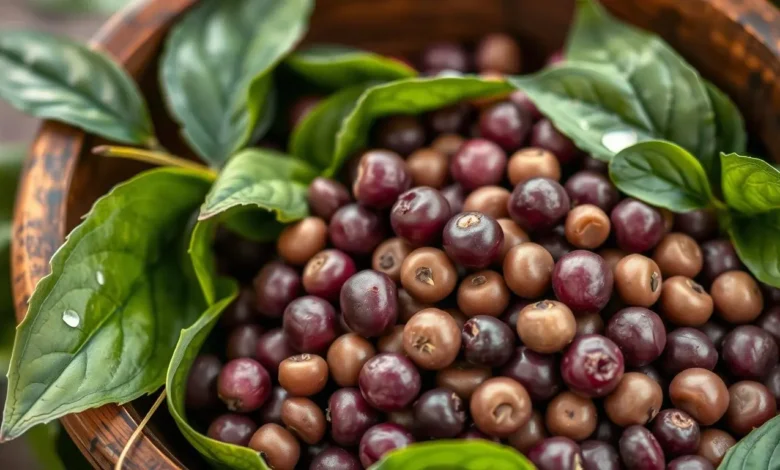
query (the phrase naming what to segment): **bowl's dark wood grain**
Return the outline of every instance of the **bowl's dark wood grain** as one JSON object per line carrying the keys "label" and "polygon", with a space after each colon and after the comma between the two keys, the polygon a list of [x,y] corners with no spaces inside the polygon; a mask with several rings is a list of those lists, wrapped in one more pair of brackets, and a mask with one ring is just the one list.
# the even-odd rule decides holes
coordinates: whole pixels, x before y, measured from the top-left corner
{"label": "bowl's dark wood grain", "polygon": [[[602,0],[617,15],[633,23],[660,33],[702,72],[736,100],[745,115],[753,133],[761,139],[775,159],[780,161],[780,88],[776,83],[780,72],[780,14],[765,0]],[[543,2],[524,0],[449,0],[445,9],[437,0],[319,0],[307,40],[352,44],[380,52],[412,56],[426,44],[438,40],[474,41],[489,31],[507,30],[522,38],[527,64],[539,65],[543,57],[561,46],[573,9],[573,0],[550,0]],[[30,151],[19,190],[14,225],[12,266],[17,319],[25,316],[27,302],[37,282],[48,272],[48,260],[93,201],[115,183],[140,170],[141,166],[120,161],[95,158],[85,152],[95,141],[74,128],[46,121]],[[160,108],[154,65],[161,39],[175,18],[197,0],[145,0],[115,16],[96,36],[92,46],[106,50],[124,65],[141,83],[155,110]],[[112,469],[120,452],[141,418],[132,406],[109,405],[62,419],[68,432],[96,468]],[[164,444],[153,428],[145,430],[126,462],[126,469],[186,469],[182,461],[190,462],[194,450]],[[166,144],[178,148],[172,124],[159,118],[158,132]]]}

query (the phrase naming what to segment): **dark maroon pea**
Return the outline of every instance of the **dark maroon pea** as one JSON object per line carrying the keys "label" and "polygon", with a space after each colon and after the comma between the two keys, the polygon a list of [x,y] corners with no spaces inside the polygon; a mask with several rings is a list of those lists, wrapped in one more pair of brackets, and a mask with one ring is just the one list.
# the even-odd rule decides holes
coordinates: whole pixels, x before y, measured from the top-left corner
{"label": "dark maroon pea", "polygon": [[336,337],[338,328],[335,310],[332,305],[322,298],[311,296],[304,296],[295,300],[288,305],[283,316],[283,328],[289,343],[300,353],[316,353],[324,351],[333,341]]}
{"label": "dark maroon pea", "polygon": [[443,388],[436,388],[423,393],[414,405],[414,415],[416,430],[427,437],[436,439],[453,438],[462,433],[466,419],[466,413],[464,404],[461,398],[451,390]]}
{"label": "dark maroon pea", "polygon": [[582,467],[582,457],[580,448],[577,443],[570,439],[565,437],[552,437],[543,440],[534,446],[527,452],[526,457],[536,466],[538,470],[580,470]]}
{"label": "dark maroon pea", "polygon": [[350,277],[342,288],[340,296],[340,304],[345,322],[353,332],[357,333],[366,338],[380,336],[391,328],[396,322],[398,315],[397,292],[395,284],[386,274],[371,270],[364,270]]}
{"label": "dark maroon pea", "polygon": [[469,319],[464,325],[462,332],[462,346],[465,359],[473,364],[489,367],[499,367],[506,363],[512,356],[516,333],[512,329],[499,319],[489,316],[481,315]]}
{"label": "dark maroon pea", "polygon": [[573,206],[585,204],[591,204],[597,206],[607,213],[611,211],[619,201],[620,197],[616,187],[611,182],[604,174],[591,171],[580,171],[569,178],[565,184],[565,188]]}
{"label": "dark maroon pea", "polygon": [[510,101],[505,101],[493,105],[482,111],[480,115],[480,133],[483,138],[490,140],[502,147],[507,152],[512,152],[520,148],[525,142],[533,124],[531,117],[527,112]]}
{"label": "dark maroon pea", "polygon": [[217,380],[217,389],[219,397],[227,406],[230,411],[249,412],[256,410],[262,406],[270,395],[272,386],[270,376],[264,367],[259,362],[249,358],[239,358],[228,362],[222,369]]}
{"label": "dark maroon pea", "polygon": [[602,160],[597,159],[591,155],[586,155],[583,159],[582,165],[582,169],[586,171],[590,171],[606,175],[608,172],[608,163]]}
{"label": "dark maroon pea", "polygon": [[665,460],[663,450],[658,442],[649,430],[642,426],[636,425],[632,425],[624,430],[619,442],[619,448],[621,457],[628,470],[664,470],[665,464]]}
{"label": "dark maroon pea", "polygon": [[465,142],[451,159],[450,169],[454,180],[467,190],[473,190],[483,186],[497,185],[504,179],[507,163],[507,156],[504,150],[496,144],[486,139],[472,139]]}
{"label": "dark maroon pea", "polygon": [[378,148],[387,149],[403,156],[407,156],[424,145],[426,140],[425,129],[419,121],[417,117],[411,116],[398,115],[381,119],[378,123],[375,130],[375,138]]}
{"label": "dark maroon pea", "polygon": [[719,356],[716,348],[707,335],[696,329],[685,327],[676,329],[668,334],[666,345],[660,363],[667,375],[673,376],[685,369],[694,368],[702,368],[713,371],[717,364]]}
{"label": "dark maroon pea", "polygon": [[780,345],[780,306],[773,306],[766,310],[757,320],[756,325],[764,330],[774,337],[776,342]]}
{"label": "dark maroon pea", "polygon": [[598,312],[606,306],[612,294],[614,279],[612,270],[603,258],[595,253],[584,250],[577,250],[563,256],[557,261],[552,274],[552,285],[557,298],[575,312]]}
{"label": "dark maroon pea", "polygon": [[507,205],[511,218],[523,228],[530,231],[547,229],[557,225],[566,215],[570,209],[570,202],[569,197],[564,188],[555,180],[541,177],[537,177],[525,181],[515,186]]}
{"label": "dark maroon pea", "polygon": [[407,430],[400,426],[392,423],[383,423],[374,426],[367,431],[361,439],[359,447],[359,453],[360,461],[366,469],[379,460],[387,453],[394,450],[406,447],[415,442],[414,438]]}
{"label": "dark maroon pea", "polygon": [[769,390],[775,398],[778,408],[780,408],[780,365],[776,365],[770,372],[764,380],[764,384]]}
{"label": "dark maroon pea", "polygon": [[700,429],[696,420],[687,413],[681,410],[675,409],[667,409],[661,411],[654,419],[651,425],[651,431],[658,442],[665,452],[667,456],[671,457],[695,453],[699,445],[700,437]]}
{"label": "dark maroon pea", "polygon": [[349,192],[345,186],[339,182],[328,178],[320,177],[316,177],[309,185],[307,195],[308,204],[313,214],[325,220],[330,220],[337,210],[350,202],[351,198]]}
{"label": "dark maroon pea", "polygon": [[334,214],[329,225],[329,236],[332,243],[336,248],[351,254],[368,255],[384,240],[386,231],[384,219],[377,214],[357,204],[346,204]]}
{"label": "dark maroon pea", "polygon": [[767,332],[753,325],[742,325],[735,328],[724,338],[721,351],[723,360],[726,366],[733,375],[740,378],[760,380],[765,377],[778,362],[779,358],[778,346],[773,337]]}
{"label": "dark maroon pea", "polygon": [[524,346],[516,347],[513,355],[500,371],[500,375],[513,379],[521,384],[527,391],[531,399],[538,402],[548,400],[557,395],[561,388],[561,380],[559,368],[556,356],[552,354],[545,354],[537,353]]}
{"label": "dark maroon pea", "polygon": [[218,441],[240,446],[247,446],[252,436],[258,427],[253,420],[246,416],[235,414],[223,414],[218,417],[212,422],[207,431],[207,436]]}
{"label": "dark maroon pea", "polygon": [[742,269],[742,265],[732,244],[728,239],[719,239],[709,241],[701,244],[701,249],[703,257],[703,267],[701,272],[703,276],[708,282],[712,282],[722,273],[729,271]]}
{"label": "dark maroon pea", "polygon": [[668,470],[715,470],[715,468],[711,462],[705,458],[697,455],[689,455],[680,457],[670,461],[666,468]]}
{"label": "dark maroon pea", "polygon": [[770,286],[761,282],[760,284],[763,294],[764,300],[768,306],[775,306],[780,304],[780,288]]}
{"label": "dark maroon pea", "polygon": [[449,204],[451,214],[455,214],[462,211],[465,201],[465,193],[462,186],[456,183],[446,187],[441,190],[441,195],[446,199]]}
{"label": "dark maroon pea", "polygon": [[605,442],[601,442],[597,440],[586,440],[580,444],[584,470],[621,470],[620,458],[615,448],[611,445]]}
{"label": "dark maroon pea", "polygon": [[329,399],[327,416],[331,426],[331,437],[337,444],[345,446],[354,446],[358,444],[365,431],[378,422],[379,418],[377,411],[372,408],[357,388],[342,388],[333,393]]}
{"label": "dark maroon pea", "polygon": [[651,363],[661,355],[666,345],[666,331],[662,321],[658,315],[648,309],[640,307],[627,307],[617,312],[609,321],[606,326],[605,335],[617,344],[623,354],[626,364],[636,367],[640,367]]}
{"label": "dark maroon pea", "polygon": [[317,455],[312,461],[308,470],[362,470],[362,466],[357,458],[342,448],[336,447],[329,447]]}
{"label": "dark maroon pea", "polygon": [[385,150],[370,150],[361,157],[358,169],[358,174],[353,186],[353,193],[360,204],[371,208],[382,209],[389,207],[395,202],[399,195],[411,187],[412,179],[404,161],[398,154]]}
{"label": "dark maroon pea", "polygon": [[674,231],[684,233],[690,236],[699,242],[703,242],[712,238],[717,234],[718,226],[717,218],[713,210],[706,209],[701,209],[688,212],[676,214],[674,224]]}
{"label": "dark maroon pea", "polygon": [[387,353],[381,353],[368,360],[364,365],[359,376],[359,385],[361,392],[371,406],[381,411],[389,412],[401,410],[411,403],[417,396],[421,387],[421,380],[420,373],[412,362],[406,357],[399,354]]}
{"label": "dark maroon pea", "polygon": [[232,330],[227,339],[226,355],[228,359],[235,359],[241,357],[255,357],[257,342],[264,330],[259,325],[247,324],[236,327]]}
{"label": "dark maroon pea", "polygon": [[467,129],[471,116],[472,110],[471,106],[465,102],[455,104],[426,113],[425,121],[427,126],[433,134],[460,134]]}
{"label": "dark maroon pea", "polygon": [[517,299],[519,300],[514,301],[500,317],[500,318],[506,325],[512,329],[516,329],[517,321],[518,317],[520,313],[525,307],[534,302],[534,301],[522,299]]}
{"label": "dark maroon pea", "polygon": [[457,263],[467,268],[482,269],[492,264],[500,255],[504,237],[503,230],[496,220],[488,215],[477,212],[465,212],[456,215],[449,220],[443,229],[443,247],[448,256]]}
{"label": "dark maroon pea", "polygon": [[194,410],[200,410],[216,407],[219,403],[219,398],[217,392],[217,379],[223,364],[216,356],[209,354],[200,354],[193,362],[188,375],[186,388],[185,403],[188,408]]}
{"label": "dark maroon pea", "polygon": [[608,419],[605,418],[600,420],[594,433],[591,437],[596,440],[614,445],[618,442],[622,429],[613,423]]}
{"label": "dark maroon pea", "polygon": [[257,340],[255,357],[264,367],[274,375],[276,375],[280,364],[283,360],[296,354],[297,352],[290,343],[287,336],[282,328],[279,328],[268,331]]}
{"label": "dark maroon pea", "polygon": [[629,198],[623,200],[614,207],[611,213],[611,222],[618,246],[622,249],[629,252],[645,252],[656,246],[665,233],[663,217],[658,210],[636,199]]}
{"label": "dark maroon pea", "polygon": [[534,125],[531,135],[531,146],[541,148],[552,152],[558,159],[561,164],[565,164],[570,162],[577,158],[580,154],[573,142],[554,127],[550,120],[544,118]]}
{"label": "dark maroon pea", "polygon": [[396,234],[414,245],[427,245],[440,239],[443,228],[451,216],[449,203],[439,191],[430,187],[420,186],[412,189],[400,195],[393,206],[390,215],[391,226]]}
{"label": "dark maroon pea", "polygon": [[280,318],[288,304],[301,294],[301,278],[297,271],[291,267],[279,262],[272,262],[265,265],[254,279],[254,284],[256,307],[260,314],[269,318]]}
{"label": "dark maroon pea", "polygon": [[435,75],[443,71],[455,71],[464,73],[469,71],[469,56],[465,49],[458,43],[443,42],[430,45],[423,52],[420,61],[420,69],[424,75]]}
{"label": "dark maroon pea", "polygon": [[549,231],[551,232],[544,233],[535,238],[535,242],[547,250],[552,256],[555,261],[559,260],[564,256],[574,250],[574,248],[568,241],[564,235],[555,231]]}
{"label": "dark maroon pea", "polygon": [[264,405],[258,410],[258,416],[260,423],[264,424],[269,423],[273,423],[283,425],[281,414],[282,404],[290,395],[282,386],[275,386],[272,390]]}
{"label": "dark maroon pea", "polygon": [[536,121],[542,118],[542,114],[541,113],[533,102],[526,93],[520,90],[517,90],[509,95],[509,100],[517,106],[523,110],[530,116],[533,121]]}
{"label": "dark maroon pea", "polygon": [[624,362],[622,353],[616,344],[604,336],[593,334],[577,336],[564,354],[561,363],[561,373],[563,380],[571,391],[585,397],[604,397],[616,388],[624,372]]}
{"label": "dark maroon pea", "polygon": [[257,322],[259,316],[255,309],[255,294],[251,288],[243,288],[238,297],[227,309],[220,318],[220,325],[228,330],[232,330],[237,327],[245,324]]}
{"label": "dark maroon pea", "polygon": [[332,301],[338,301],[341,288],[348,278],[356,273],[356,266],[351,257],[342,251],[334,249],[327,249],[316,254],[306,265],[303,272],[302,281],[304,288],[308,294],[316,296]]}
{"label": "dark maroon pea", "polygon": [[716,348],[716,349],[720,349],[723,340],[728,332],[728,329],[723,325],[714,321],[709,321],[697,329],[701,331],[707,336]]}

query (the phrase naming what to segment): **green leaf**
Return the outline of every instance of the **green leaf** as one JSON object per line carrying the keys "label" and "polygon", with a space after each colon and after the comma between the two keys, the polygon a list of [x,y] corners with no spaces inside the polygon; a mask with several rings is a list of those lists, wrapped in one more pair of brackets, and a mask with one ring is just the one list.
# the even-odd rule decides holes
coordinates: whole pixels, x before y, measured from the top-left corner
{"label": "green leaf", "polygon": [[153,126],[144,100],[138,88],[129,75],[103,53],[91,50],[65,38],[52,36],[41,32],[1,31],[0,39],[0,97],[19,110],[40,118],[58,120],[114,141],[148,146],[155,141]]}
{"label": "green leaf", "polygon": [[56,422],[45,425],[38,425],[33,427],[25,434],[24,439],[30,450],[30,453],[41,466],[41,468],[48,470],[66,470],[73,467],[66,467],[63,461],[58,454],[57,449],[57,439],[61,432],[65,432],[60,429],[59,423]]}
{"label": "green leaf", "polygon": [[344,120],[336,137],[334,154],[325,173],[326,177],[334,175],[345,161],[356,151],[367,145],[369,131],[374,120],[384,116],[398,114],[417,114],[465,100],[496,95],[510,91],[512,87],[505,82],[481,79],[477,77],[465,76],[463,77],[439,77],[411,78],[374,86],[363,93],[354,108]]}
{"label": "green leaf", "polygon": [[614,18],[596,0],[578,0],[576,17],[567,41],[566,60],[588,62],[612,69],[613,73],[622,77],[629,83],[636,100],[646,112],[652,124],[651,128],[653,135],[676,143],[695,155],[709,172],[718,163],[715,142],[716,129],[713,111],[705,83],[696,70],[691,66],[658,36],[623,23]]}
{"label": "green leaf", "polygon": [[192,446],[216,468],[236,470],[268,470],[263,460],[257,452],[246,447],[232,445],[211,439],[195,430],[187,421],[185,405],[186,384],[190,369],[200,350],[219,318],[222,312],[238,296],[238,289],[235,283],[221,278],[216,286],[221,299],[206,310],[196,323],[182,332],[169,366],[166,383],[168,408],[179,429]]}
{"label": "green leaf", "polygon": [[780,416],[776,416],[757,429],[754,430],[729,450],[718,469],[723,470],[774,469],[780,468]]}
{"label": "green leaf", "polygon": [[372,470],[438,470],[442,469],[461,470],[532,470],[536,468],[521,454],[512,448],[482,440],[441,440],[414,444],[391,452],[369,469]]}
{"label": "green leaf", "polygon": [[780,231],[780,209],[775,211],[758,214],[750,217],[736,217],[730,227],[730,232],[734,246],[741,260],[758,280],[775,287],[780,287],[780,239],[778,235]]}
{"label": "green leaf", "polygon": [[336,143],[335,138],[344,120],[354,109],[363,92],[369,88],[371,84],[363,84],[343,89],[331,95],[317,104],[314,108],[294,130],[290,138],[290,153],[313,164],[319,168],[328,168],[332,162]]}
{"label": "green leaf", "polygon": [[123,403],[152,392],[164,383],[166,368],[181,329],[190,325],[203,310],[203,301],[185,252],[189,220],[208,190],[211,182],[208,173],[177,168],[159,168],[145,172],[118,186],[96,202],[83,223],[73,230],[51,261],[51,273],[39,282],[30,300],[28,314],[17,330],[9,374],[9,385],[1,434],[4,440],[16,438],[34,425],[109,403]]}
{"label": "green leaf", "polygon": [[723,153],[744,153],[747,145],[747,139],[744,122],[743,118],[739,110],[730,98],[711,83],[705,82],[709,96],[715,115],[715,121],[717,130],[716,135],[716,150]]}
{"label": "green leaf", "polygon": [[26,151],[26,145],[0,145],[0,375],[5,375],[10,358],[15,326],[14,306],[12,298],[10,268],[10,244],[12,236],[13,209],[18,180],[22,164]]}
{"label": "green leaf", "polygon": [[296,73],[315,85],[329,89],[338,89],[373,81],[389,81],[417,76],[416,70],[395,59],[353,48],[333,45],[316,45],[294,53],[286,60],[286,64]]}
{"label": "green leaf", "polygon": [[35,8],[48,12],[69,14],[102,13],[113,13],[117,11],[121,8],[131,3],[131,0],[31,0]]}
{"label": "green leaf", "polygon": [[636,144],[616,154],[609,164],[609,173],[612,180],[619,190],[652,205],[665,208],[675,212],[685,212],[707,207],[713,198],[707,177],[699,161],[683,148],[675,144],[664,141],[648,141]]}
{"label": "green leaf", "polygon": [[272,83],[271,72],[275,67],[303,36],[313,5],[313,0],[204,0],[187,14],[173,29],[166,43],[162,59],[161,72],[162,88],[172,114],[181,125],[183,135],[203,159],[213,166],[219,166],[248,143],[264,109]]}
{"label": "green leaf", "polygon": [[746,214],[752,214],[780,209],[780,170],[761,159],[731,153],[733,154],[721,154],[722,176],[722,189],[727,203],[731,208]]}

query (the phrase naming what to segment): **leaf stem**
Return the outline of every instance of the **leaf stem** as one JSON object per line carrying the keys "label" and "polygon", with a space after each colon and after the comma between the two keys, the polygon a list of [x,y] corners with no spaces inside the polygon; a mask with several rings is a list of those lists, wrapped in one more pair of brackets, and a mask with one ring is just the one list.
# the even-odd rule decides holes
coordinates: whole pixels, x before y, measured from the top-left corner
{"label": "leaf stem", "polygon": [[171,166],[192,169],[208,173],[216,179],[217,174],[214,170],[195,162],[166,153],[135,148],[131,147],[111,146],[104,145],[93,148],[93,153],[100,156],[129,159],[162,166]]}
{"label": "leaf stem", "polygon": [[165,400],[166,396],[166,391],[164,388],[163,391],[130,437],[124,447],[114,468],[114,470],[122,470],[126,458],[138,437],[142,432],[155,412]]}

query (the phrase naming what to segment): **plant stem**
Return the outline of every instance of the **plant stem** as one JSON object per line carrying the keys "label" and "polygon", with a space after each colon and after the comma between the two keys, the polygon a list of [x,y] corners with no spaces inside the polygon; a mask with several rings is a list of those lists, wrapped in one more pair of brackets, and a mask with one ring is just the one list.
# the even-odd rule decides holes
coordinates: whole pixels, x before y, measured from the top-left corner
{"label": "plant stem", "polygon": [[100,156],[129,159],[162,166],[171,166],[196,170],[208,173],[216,179],[217,172],[201,164],[179,157],[165,153],[129,147],[113,146],[98,146],[93,149],[93,153]]}
{"label": "plant stem", "polygon": [[114,468],[114,470],[122,470],[126,458],[138,437],[142,433],[152,416],[166,398],[166,391],[164,388],[162,392],[141,422],[130,437],[124,447]]}

